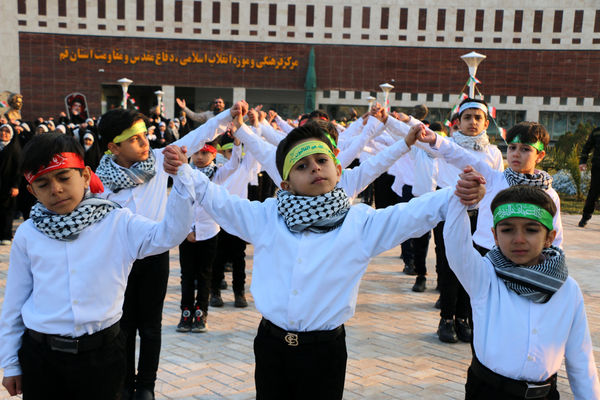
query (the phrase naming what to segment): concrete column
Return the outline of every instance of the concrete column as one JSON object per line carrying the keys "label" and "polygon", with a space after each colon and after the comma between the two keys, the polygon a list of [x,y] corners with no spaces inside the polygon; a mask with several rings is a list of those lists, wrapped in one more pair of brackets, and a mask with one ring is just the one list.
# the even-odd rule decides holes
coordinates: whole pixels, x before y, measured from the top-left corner
{"label": "concrete column", "polygon": [[245,100],[246,96],[246,89],[243,87],[234,87],[233,90],[233,99],[232,97],[233,103],[234,103],[241,100]]}
{"label": "concrete column", "polygon": [[170,85],[163,85],[161,89],[164,93],[163,98],[163,102],[165,109],[165,117],[171,119],[175,117],[175,87]]}
{"label": "concrete column", "polygon": [[[12,92],[20,92],[19,43],[18,31],[19,31],[17,23],[18,17],[17,13],[16,2],[3,2],[0,3],[0,15],[2,15],[2,24],[0,24],[0,53],[2,56],[2,61],[0,64],[0,92],[6,90]],[[27,97],[23,102],[27,102]]]}

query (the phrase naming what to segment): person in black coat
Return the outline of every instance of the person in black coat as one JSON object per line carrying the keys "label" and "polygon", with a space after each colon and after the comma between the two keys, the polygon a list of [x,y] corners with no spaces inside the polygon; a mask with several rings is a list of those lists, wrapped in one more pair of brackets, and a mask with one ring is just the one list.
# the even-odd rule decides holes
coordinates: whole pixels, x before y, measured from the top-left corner
{"label": "person in black coat", "polygon": [[587,223],[591,218],[594,211],[596,202],[600,196],[600,128],[596,128],[591,133],[582,150],[580,157],[579,167],[581,171],[587,170],[587,165],[589,153],[593,150],[591,174],[591,178],[589,190],[582,213],[582,217],[578,224],[579,227],[585,227]]}
{"label": "person in black coat", "polygon": [[8,124],[4,124],[0,126],[0,245],[10,245],[12,238],[12,227],[16,203],[16,198],[19,192],[19,185],[21,178],[19,171],[19,165],[21,153],[19,142],[14,136],[13,128]]}

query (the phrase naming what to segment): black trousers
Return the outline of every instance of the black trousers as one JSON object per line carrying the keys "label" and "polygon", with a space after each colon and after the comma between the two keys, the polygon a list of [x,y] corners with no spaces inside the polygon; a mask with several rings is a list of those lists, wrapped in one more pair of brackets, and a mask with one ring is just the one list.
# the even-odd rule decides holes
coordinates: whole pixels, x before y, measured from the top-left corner
{"label": "black trousers", "polygon": [[[473,372],[471,367],[468,368],[467,381],[465,385],[465,400],[522,400],[524,397],[519,397],[500,391],[479,378]],[[560,397],[555,384],[554,384],[549,393],[546,397],[538,399],[536,400],[559,400]]]}
{"label": "black trousers", "polygon": [[9,198],[0,202],[0,240],[12,240],[13,235],[12,234],[13,221],[16,207],[16,198]]}
{"label": "black trousers", "polygon": [[[126,336],[126,365],[125,388],[143,387],[153,392],[160,356],[161,342],[162,310],[167,287],[169,272],[169,251],[135,261],[128,279],[123,308],[123,315],[121,321],[121,328]],[[140,344],[139,359],[137,367],[137,377],[135,371],[135,352],[136,334],[140,335]]]}
{"label": "black trousers", "polygon": [[18,353],[22,372],[22,381],[23,399],[30,400],[45,399],[85,399],[96,400],[120,399],[125,369],[124,336],[122,333],[114,339],[93,350],[76,354],[72,354],[51,350],[47,344],[37,342],[24,333],[21,349]]}
{"label": "black trousers", "polygon": [[179,255],[181,275],[181,310],[186,307],[190,309],[197,305],[206,315],[208,311],[209,290],[211,285],[212,267],[216,254],[218,239],[218,235],[216,235],[210,239],[194,242],[189,242],[186,238],[179,246]]}
{"label": "black trousers", "polygon": [[[414,264],[414,260],[413,239],[409,239],[401,243],[402,258],[405,264]],[[414,196],[412,194],[412,185],[403,185],[402,190],[402,196],[399,197],[399,203],[407,202],[411,200]]]}
{"label": "black trousers", "polygon": [[332,341],[303,344],[294,347],[287,345],[282,339],[271,336],[261,324],[254,342],[254,350],[256,363],[255,372],[255,381],[257,396],[257,400],[281,400],[328,399],[326,400],[342,399],[344,386],[347,357],[347,352],[344,332]]}
{"label": "black trousers", "polygon": [[387,207],[398,203],[401,201],[401,197],[396,194],[391,188],[392,184],[394,183],[395,177],[387,173],[383,173],[374,181],[375,201],[375,208],[378,209]]}
{"label": "black trousers", "polygon": [[583,210],[583,214],[591,216],[595,209],[595,205],[598,200],[600,196],[600,165],[598,166],[593,165],[591,172],[591,178],[590,185]]}
{"label": "black trousers", "polygon": [[245,256],[246,242],[241,239],[226,232],[222,228],[218,235],[218,239],[217,254],[213,265],[211,290],[219,290],[220,283],[224,278],[224,266],[228,261],[232,261],[233,274],[233,289],[234,293],[244,293],[246,273],[245,272]]}

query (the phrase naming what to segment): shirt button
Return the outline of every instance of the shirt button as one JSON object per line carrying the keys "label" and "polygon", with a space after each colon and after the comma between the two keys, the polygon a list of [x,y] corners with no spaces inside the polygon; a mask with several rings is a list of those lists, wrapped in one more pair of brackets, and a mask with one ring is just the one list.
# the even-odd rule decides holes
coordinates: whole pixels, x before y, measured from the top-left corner
{"label": "shirt button", "polygon": [[533,361],[533,357],[532,356],[528,356],[527,359],[529,361]]}
{"label": "shirt button", "polygon": [[73,300],[73,304],[76,305],[78,304],[78,301],[77,300]]}
{"label": "shirt button", "polygon": [[299,294],[298,293],[298,291],[297,290],[293,290],[292,294],[295,295]]}
{"label": "shirt button", "polygon": [[533,329],[532,331],[532,335],[533,333],[534,335],[538,333],[537,329]]}
{"label": "shirt button", "polygon": [[297,261],[298,264],[302,263],[302,259],[300,257]]}

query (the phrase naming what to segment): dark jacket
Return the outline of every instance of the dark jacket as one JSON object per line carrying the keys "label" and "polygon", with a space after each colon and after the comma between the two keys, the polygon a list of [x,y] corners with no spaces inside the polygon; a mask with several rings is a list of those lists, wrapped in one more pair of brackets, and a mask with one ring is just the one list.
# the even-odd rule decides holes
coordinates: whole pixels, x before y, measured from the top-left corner
{"label": "dark jacket", "polygon": [[600,168],[600,128],[595,128],[591,133],[588,139],[584,145],[580,157],[580,164],[586,164],[588,160],[589,153],[593,150],[592,163],[592,167]]}
{"label": "dark jacket", "polygon": [[21,180],[21,175],[19,171],[19,165],[21,153],[21,149],[18,138],[14,137],[9,144],[0,151],[0,203],[3,204],[12,199],[10,196],[10,192],[12,188],[18,188]]}

